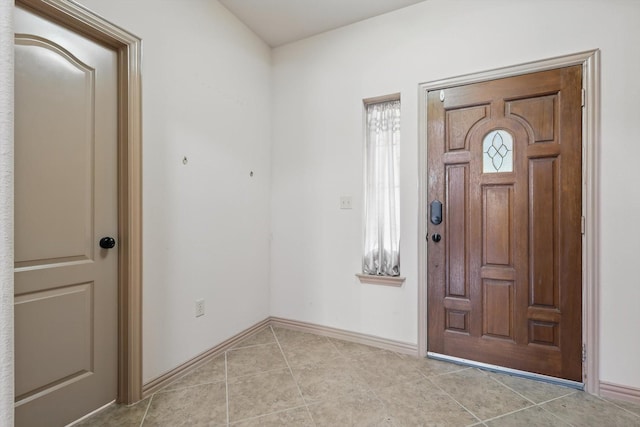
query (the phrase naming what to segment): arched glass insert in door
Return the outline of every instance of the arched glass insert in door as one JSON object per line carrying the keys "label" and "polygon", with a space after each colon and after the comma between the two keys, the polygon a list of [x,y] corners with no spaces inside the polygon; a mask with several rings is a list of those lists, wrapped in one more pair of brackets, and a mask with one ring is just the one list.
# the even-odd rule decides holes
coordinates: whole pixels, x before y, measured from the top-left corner
{"label": "arched glass insert in door", "polygon": [[483,173],[513,172],[513,139],[510,133],[504,130],[493,130],[484,137],[482,145],[483,149]]}

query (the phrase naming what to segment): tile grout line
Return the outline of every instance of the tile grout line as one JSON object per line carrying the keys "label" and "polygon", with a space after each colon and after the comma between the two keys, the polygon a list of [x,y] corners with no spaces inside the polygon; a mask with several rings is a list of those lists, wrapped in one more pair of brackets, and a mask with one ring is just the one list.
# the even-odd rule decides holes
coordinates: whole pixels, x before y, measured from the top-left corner
{"label": "tile grout line", "polygon": [[206,381],[200,382],[196,384],[186,385],[181,387],[168,389],[167,390],[163,389],[156,392],[153,394],[162,394],[171,393],[182,390],[186,390],[206,385],[217,384],[215,383],[226,382],[226,378],[225,380],[211,381]]}
{"label": "tile grout line", "polygon": [[236,380],[243,379],[251,377],[258,375],[280,371],[288,369],[286,368],[288,367],[284,367],[282,368],[270,369],[262,371],[255,372],[237,376],[231,377],[231,379]]}
{"label": "tile grout line", "polygon": [[487,373],[487,376],[528,401],[533,403],[533,406],[531,406],[502,415],[488,420],[489,421],[509,414],[518,412],[522,410],[529,409],[532,407],[539,407],[556,418],[565,423],[569,425],[573,426],[571,423],[552,412],[543,407],[542,405],[577,393],[577,390],[570,390],[565,394],[539,403],[535,402],[499,380],[500,379],[495,378]]}
{"label": "tile grout line", "polygon": [[539,403],[536,405],[540,406],[569,396],[579,393],[579,391],[577,390],[571,390],[571,391],[564,395],[556,397],[553,398]]}
{"label": "tile grout line", "polygon": [[484,421],[473,412],[467,408],[439,385],[432,381],[423,374],[425,373],[420,372],[420,374],[424,376],[427,380],[427,381],[435,386],[435,387],[439,389],[455,402],[474,417],[481,423],[484,424]]}
{"label": "tile grout line", "polygon": [[[367,388],[369,393],[371,393],[373,397],[381,403],[384,410],[384,416],[387,420],[392,422],[395,427],[396,423],[394,419],[394,415],[383,398],[377,393],[374,388],[370,386],[365,380],[364,383]],[[388,388],[396,386],[398,384],[394,384],[389,386],[381,388]],[[409,383],[402,383],[403,386]]]}
{"label": "tile grout line", "polygon": [[254,344],[242,346],[233,346],[235,347],[228,349],[231,350],[235,350],[246,349],[251,348],[268,346],[274,344],[271,342],[266,343]]}
{"label": "tile grout line", "polygon": [[[375,350],[371,351],[367,350],[361,350],[356,352],[352,354],[348,354],[341,351],[335,343],[334,340],[343,341],[341,340],[329,337],[325,337],[333,346],[339,356],[343,358],[348,361],[352,361],[355,358],[373,353],[373,354],[384,351],[390,351],[381,348],[373,347]],[[367,344],[353,343],[361,345],[371,347],[366,345]]]}
{"label": "tile grout line", "polygon": [[621,406],[614,404],[616,403],[611,402],[609,402],[615,406],[615,407],[627,412],[628,413],[638,418],[640,418],[640,414],[638,414]]}
{"label": "tile grout line", "polygon": [[461,369],[459,369],[451,371],[439,373],[432,375],[428,375],[424,372],[420,371],[421,374],[427,378],[434,378],[448,375],[461,372],[466,370],[473,369],[470,367],[461,367]]}
{"label": "tile grout line", "polygon": [[520,412],[526,410],[537,407],[539,405],[535,404],[531,404],[530,406],[525,407],[498,415],[487,419],[482,422],[489,422],[500,418]]}
{"label": "tile grout line", "polygon": [[[540,405],[536,405],[539,407],[544,411],[552,416],[557,419],[571,427],[576,427],[575,425],[564,419],[558,415],[552,412],[546,408]],[[553,401],[554,400],[550,400],[549,402]]]}
{"label": "tile grout line", "polygon": [[539,407],[546,412],[550,414],[554,417],[572,427],[576,427],[573,424],[559,415],[546,408],[546,407],[542,405],[546,405],[548,403],[553,402],[572,395],[579,393],[579,391],[575,390],[573,390],[573,391],[563,396],[558,397],[548,400],[537,405]]}
{"label": "tile grout line", "polygon": [[[355,374],[364,386],[366,393],[381,404],[384,411],[384,415],[385,420],[390,421],[395,427],[396,423],[393,414],[386,402],[375,390],[375,389],[363,376],[358,373],[357,367],[354,368],[353,364],[357,362],[358,358],[362,357],[366,357],[372,354],[382,353],[389,350],[379,348],[371,352],[369,351],[360,351],[350,355],[345,354],[343,357],[352,368]],[[392,384],[381,388],[392,387],[397,384]],[[338,349],[339,354],[343,354],[339,351]],[[392,353],[397,355],[397,353],[393,352]]]}
{"label": "tile grout line", "polygon": [[233,424],[229,424],[230,426],[236,424],[259,419],[273,415],[282,413],[298,409],[306,408],[307,404],[302,404],[304,405],[300,405],[289,408],[286,408],[262,414],[240,419],[236,421],[235,420]]}
{"label": "tile grout line", "polygon": [[148,403],[140,423],[140,426],[138,427],[142,427],[143,425],[150,408],[152,401],[155,396],[155,393],[151,395],[151,396],[149,399],[149,403]]}
{"label": "tile grout line", "polygon": [[529,402],[533,405],[537,405],[537,403],[522,394],[506,384],[505,384],[492,376],[488,374],[485,375],[498,384],[506,388]]}
{"label": "tile grout line", "polygon": [[[368,394],[372,395],[372,397],[381,403],[383,408],[384,408],[385,418],[391,417],[391,412],[388,407],[384,400],[376,393],[374,389],[362,376],[358,374],[356,369],[355,373],[358,377],[365,387]],[[348,358],[349,365],[354,362],[353,358]],[[394,421],[391,422],[395,425]],[[391,387],[393,386],[388,386]]]}
{"label": "tile grout line", "polygon": [[[369,384],[362,376],[360,376],[356,369],[355,374],[362,383],[364,387],[365,394],[379,402],[384,410],[384,418],[388,420],[392,420],[391,412],[385,402],[375,391],[374,387]],[[340,351],[330,337],[326,337],[333,345],[337,351],[338,355],[350,366],[360,357],[371,354],[379,353],[390,350],[382,349],[378,349],[372,352],[366,351],[360,351],[353,354],[347,354]],[[396,352],[391,352],[397,355],[402,359]],[[395,422],[391,422],[395,425]]]}
{"label": "tile grout line", "polygon": [[[306,402],[305,404],[291,408],[287,408],[275,411],[246,418],[241,419],[233,422],[234,424],[245,421],[258,419],[264,417],[280,413],[295,409],[304,408],[306,409]],[[288,368],[279,368],[277,369],[273,369],[256,373],[248,374],[232,378],[234,379],[238,379],[256,376],[261,374],[282,371]],[[277,345],[275,334],[270,325],[268,328],[270,329],[274,338],[274,342],[266,343],[261,346],[272,345]],[[228,420],[228,426],[232,425],[230,424],[229,413],[227,414]],[[240,347],[243,349],[254,347],[258,347],[256,346]],[[279,347],[280,350],[284,359],[284,355],[281,348]],[[228,378],[227,374],[225,368],[225,374],[226,378]],[[226,351],[225,353],[225,364],[226,362]],[[235,350],[238,348],[233,348],[231,350]]]}
{"label": "tile grout line", "polygon": [[228,376],[227,355],[227,351],[224,352],[225,360],[225,381],[226,413],[226,425],[229,426],[230,424],[229,403],[229,393]]}
{"label": "tile grout line", "polygon": [[308,404],[304,396],[301,391],[300,387],[297,381],[286,356],[278,339],[277,334],[272,329],[276,342],[279,348],[291,375],[295,385],[302,400],[309,416],[313,424],[316,425],[315,421],[309,409]]}
{"label": "tile grout line", "polygon": [[325,337],[330,343],[336,351],[338,355],[343,356],[341,357],[347,358],[347,356],[341,352],[333,341],[333,340],[328,337]]}
{"label": "tile grout line", "polygon": [[[478,421],[468,425],[473,426],[484,425],[483,421],[440,387],[431,381],[427,375],[418,368],[412,368],[413,372],[417,374],[417,377],[411,379],[400,383],[396,383],[382,388],[392,387],[396,385],[404,385],[425,380],[430,384],[434,385],[441,390],[457,404]],[[365,380],[365,384],[374,397],[382,403],[384,408],[388,410],[386,403],[383,400],[375,391],[373,387],[369,386]],[[434,376],[439,376],[467,370],[471,367],[461,367],[461,369],[436,375]],[[394,354],[404,362],[406,362],[405,355],[391,351]],[[390,351],[386,350],[382,349],[382,351]]]}
{"label": "tile grout line", "polygon": [[599,396],[594,396],[616,407],[617,408],[629,413],[639,418],[640,418],[640,414],[638,414],[619,405],[618,405],[614,402],[606,399]]}
{"label": "tile grout line", "polygon": [[[566,423],[572,426],[575,426],[573,424],[546,408],[541,405],[573,395],[580,393],[578,390],[574,390],[573,392],[563,396],[541,403],[540,407],[547,412]],[[605,399],[600,396],[594,395],[589,395],[594,398],[600,400],[600,401],[611,405],[618,409],[630,414],[636,417],[640,418],[640,415],[637,414],[622,407],[617,405],[613,402],[609,401]]]}

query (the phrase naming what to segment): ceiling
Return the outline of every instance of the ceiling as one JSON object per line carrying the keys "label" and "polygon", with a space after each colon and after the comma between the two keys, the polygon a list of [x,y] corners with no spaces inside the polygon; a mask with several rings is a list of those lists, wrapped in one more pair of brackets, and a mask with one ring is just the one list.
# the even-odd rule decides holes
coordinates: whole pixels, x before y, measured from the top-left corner
{"label": "ceiling", "polygon": [[425,0],[218,0],[269,45],[275,47],[340,27],[424,1]]}

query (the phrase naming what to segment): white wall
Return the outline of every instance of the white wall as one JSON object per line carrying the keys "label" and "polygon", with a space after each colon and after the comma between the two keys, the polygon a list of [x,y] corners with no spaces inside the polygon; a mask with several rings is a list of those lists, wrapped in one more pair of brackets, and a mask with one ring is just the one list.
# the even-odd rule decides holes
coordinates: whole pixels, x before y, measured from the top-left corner
{"label": "white wall", "polygon": [[[168,0],[80,0],[82,4],[143,38],[144,164],[144,381],[148,381],[271,314],[408,342],[417,343],[417,187],[418,183],[417,84],[423,82],[596,48],[602,49],[601,240],[601,380],[640,388],[640,339],[635,327],[640,323],[640,280],[633,267],[640,250],[640,172],[633,162],[640,157],[640,147],[633,131],[640,115],[640,85],[636,77],[640,74],[640,3],[631,0],[583,1],[460,1],[433,0],[277,49],[272,52],[216,1],[191,0],[187,3]],[[362,199],[362,99],[401,91],[403,104],[402,187],[402,274],[408,278],[402,289],[360,284],[353,275],[360,270]],[[0,355],[0,425],[11,425],[13,376],[5,367],[12,365],[12,273],[0,276]],[[12,140],[3,107],[0,116],[0,262],[5,273],[12,269],[11,172]],[[12,75],[5,50],[0,51],[0,107],[8,104],[6,79]],[[5,11],[14,2],[0,0],[0,34],[12,38]],[[207,314],[198,320],[193,317],[194,299],[206,298]],[[354,210],[339,210],[340,195],[354,196]],[[11,41],[1,40],[0,49],[12,48]],[[269,228],[274,235],[269,252]]]}
{"label": "white wall", "polygon": [[[143,41],[143,259],[143,374],[145,383],[269,316],[269,212],[271,119],[270,112],[270,49],[215,0],[174,1],[170,0],[80,0],[82,4],[109,20],[141,37]],[[206,315],[196,319],[194,315],[194,300],[205,298]],[[189,159],[186,167],[182,162],[184,155]]]}
{"label": "white wall", "polygon": [[[640,388],[640,337],[636,329],[640,322],[640,280],[635,267],[640,250],[640,170],[636,164],[640,154],[637,132],[640,92],[640,2],[630,0],[584,1],[496,0],[472,1],[433,0],[279,48],[273,51],[273,133],[271,314],[417,344],[417,272],[418,150],[417,87],[419,83],[597,48],[602,49],[602,144],[600,152],[601,229],[601,380]],[[360,284],[353,274],[360,271],[362,232],[362,98],[402,92],[401,198],[402,222],[401,247],[401,272],[407,279],[402,289]],[[354,196],[354,210],[339,210],[340,195]]]}
{"label": "white wall", "polygon": [[12,426],[14,418],[14,357],[13,353],[14,341],[13,336],[14,332],[13,297],[14,290],[13,273],[14,258],[13,253],[13,152],[13,118],[13,92],[14,69],[13,50],[13,0],[0,0],[0,426]]}

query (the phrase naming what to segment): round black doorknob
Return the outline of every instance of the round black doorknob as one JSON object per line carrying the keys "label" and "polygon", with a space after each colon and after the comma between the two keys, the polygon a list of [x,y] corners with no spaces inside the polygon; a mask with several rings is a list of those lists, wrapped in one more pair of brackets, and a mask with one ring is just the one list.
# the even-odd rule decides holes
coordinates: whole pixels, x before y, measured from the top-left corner
{"label": "round black doorknob", "polygon": [[437,242],[441,241],[441,235],[438,233],[434,233],[432,236],[432,240],[437,243]]}
{"label": "round black doorknob", "polygon": [[115,239],[111,237],[102,237],[99,242],[99,246],[104,249],[110,249],[114,247],[116,243]]}

